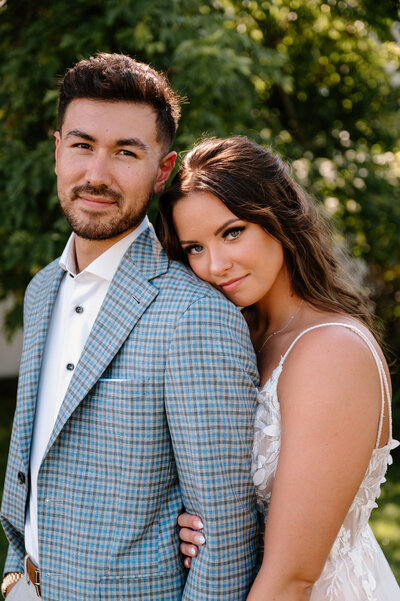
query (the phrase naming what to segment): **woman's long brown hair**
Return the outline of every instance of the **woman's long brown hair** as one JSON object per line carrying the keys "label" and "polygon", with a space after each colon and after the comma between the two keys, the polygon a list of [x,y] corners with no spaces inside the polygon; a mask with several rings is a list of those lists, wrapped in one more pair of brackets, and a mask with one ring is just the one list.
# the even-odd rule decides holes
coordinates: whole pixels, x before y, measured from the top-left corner
{"label": "woman's long brown hair", "polygon": [[243,135],[225,139],[205,139],[187,154],[169,189],[160,198],[156,229],[159,238],[170,258],[188,263],[186,254],[182,251],[174,226],[172,213],[174,204],[192,192],[208,192],[219,198],[230,211],[240,219],[258,224],[281,243],[293,289],[297,295],[320,309],[351,315],[363,321],[376,334],[374,320],[367,303],[339,261],[333,249],[332,232],[311,198],[292,178],[285,163],[269,149],[257,145]]}

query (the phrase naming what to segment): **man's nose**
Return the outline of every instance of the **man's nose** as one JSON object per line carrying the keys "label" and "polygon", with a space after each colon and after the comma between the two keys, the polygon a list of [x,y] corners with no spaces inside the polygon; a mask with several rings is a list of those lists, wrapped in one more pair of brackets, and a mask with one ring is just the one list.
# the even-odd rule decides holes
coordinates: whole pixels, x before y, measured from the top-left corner
{"label": "man's nose", "polygon": [[86,178],[87,182],[94,186],[105,185],[109,186],[112,180],[111,171],[109,163],[109,159],[105,153],[101,152],[95,152],[91,158],[86,168]]}

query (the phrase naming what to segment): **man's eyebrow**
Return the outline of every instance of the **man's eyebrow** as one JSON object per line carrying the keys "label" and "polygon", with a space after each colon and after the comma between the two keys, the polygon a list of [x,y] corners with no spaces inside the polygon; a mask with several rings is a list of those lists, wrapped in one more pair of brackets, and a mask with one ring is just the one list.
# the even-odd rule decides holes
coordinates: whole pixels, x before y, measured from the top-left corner
{"label": "man's eyebrow", "polygon": [[73,137],[77,137],[81,138],[94,142],[95,140],[96,139],[92,136],[80,130],[72,130],[67,133],[66,138]]}
{"label": "man's eyebrow", "polygon": [[[151,152],[150,151],[149,147],[141,140],[137,138],[123,138],[125,139],[120,139],[116,141],[115,146],[123,146],[134,147],[142,150],[147,153]],[[80,130],[72,130],[67,133],[66,138],[74,137],[78,137],[86,140],[91,142],[95,142],[96,138],[87,133]]]}
{"label": "man's eyebrow", "polygon": [[130,146],[138,148],[142,150],[147,153],[151,152],[150,151],[149,147],[142,141],[140,139],[136,138],[127,138],[125,139],[121,139],[116,141],[116,146]]}

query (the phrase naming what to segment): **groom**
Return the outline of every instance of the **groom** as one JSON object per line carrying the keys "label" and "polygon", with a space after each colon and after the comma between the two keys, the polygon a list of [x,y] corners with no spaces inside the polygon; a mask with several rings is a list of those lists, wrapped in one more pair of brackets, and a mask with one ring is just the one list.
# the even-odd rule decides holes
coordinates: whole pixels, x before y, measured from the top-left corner
{"label": "groom", "polygon": [[[61,257],[37,274],[26,291],[24,321],[25,333],[16,410],[1,512],[2,523],[10,544],[1,590],[11,600],[81,601],[244,600],[254,574],[256,551],[256,514],[249,466],[257,377],[253,352],[241,314],[215,290],[197,279],[182,265],[168,262],[145,215],[152,192],[161,193],[173,167],[176,154],[170,150],[179,116],[179,100],[160,73],[126,56],[101,54],[76,64],[61,81],[55,157],[59,202],[73,232]],[[186,579],[178,549],[176,519],[183,508],[202,517],[207,540]]]}

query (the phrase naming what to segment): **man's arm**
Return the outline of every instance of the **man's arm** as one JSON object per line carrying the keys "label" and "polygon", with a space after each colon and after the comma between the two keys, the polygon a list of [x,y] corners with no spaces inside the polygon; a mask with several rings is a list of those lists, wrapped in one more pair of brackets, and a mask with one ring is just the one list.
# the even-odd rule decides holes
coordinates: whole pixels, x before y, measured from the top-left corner
{"label": "man's arm", "polygon": [[166,408],[184,502],[186,510],[202,517],[207,544],[192,563],[183,597],[184,601],[240,601],[245,599],[253,578],[257,546],[257,521],[253,487],[250,471],[253,423],[258,377],[255,360],[246,325],[238,310],[224,299],[210,295],[192,304],[183,316],[177,328],[169,353],[166,377]]}
{"label": "man's arm", "polygon": [[[18,579],[16,575],[22,574],[24,571],[24,566],[21,558],[24,554],[24,546],[22,538],[19,534],[17,534],[10,523],[5,518],[1,521],[6,534],[9,539],[13,538],[14,542],[21,551],[19,555],[12,544],[9,543],[7,555],[3,570],[2,587],[2,593],[7,586],[6,594],[8,595]],[[6,575],[12,574],[16,576],[9,576],[5,581]]]}
{"label": "man's arm", "polygon": [[[13,545],[9,544],[7,555],[3,570],[3,579],[7,573],[20,573],[24,571],[24,566],[21,560],[25,552],[24,540],[21,535],[16,532],[12,523],[6,517],[1,514],[1,521],[5,534],[9,540],[13,539],[14,543],[20,550],[20,556],[16,551]],[[30,309],[34,302],[34,290],[39,273],[30,282],[26,290],[24,300],[24,329],[26,333],[28,326]],[[13,474],[16,474],[18,469],[12,460],[10,452],[8,459],[7,470],[5,482],[5,487],[7,482],[13,482]],[[13,430],[10,443],[10,449],[17,445],[16,436],[16,424],[14,415]],[[12,499],[14,497],[14,488],[11,492]],[[25,343],[25,335],[24,337],[24,345]],[[8,591],[10,593],[11,586]],[[4,503],[4,495],[3,500]]]}

